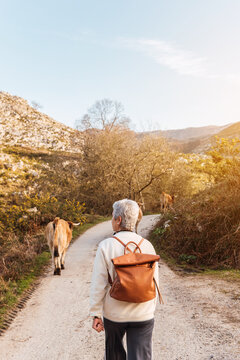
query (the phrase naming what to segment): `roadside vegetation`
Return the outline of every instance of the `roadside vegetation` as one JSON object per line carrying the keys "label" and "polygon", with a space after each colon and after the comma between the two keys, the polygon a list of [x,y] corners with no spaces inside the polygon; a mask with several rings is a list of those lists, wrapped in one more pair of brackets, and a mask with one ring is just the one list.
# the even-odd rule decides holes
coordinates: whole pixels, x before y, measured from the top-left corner
{"label": "roadside vegetation", "polygon": [[163,216],[153,234],[154,241],[158,243],[160,250],[168,257],[173,259],[178,264],[185,264],[197,267],[206,267],[214,269],[240,269],[240,195],[239,191],[240,185],[240,143],[239,139],[216,139],[216,144],[208,153],[206,158],[195,160],[190,165],[192,174],[198,174],[205,177],[205,181],[204,186],[189,197],[182,197],[176,201],[174,212],[170,212]]}

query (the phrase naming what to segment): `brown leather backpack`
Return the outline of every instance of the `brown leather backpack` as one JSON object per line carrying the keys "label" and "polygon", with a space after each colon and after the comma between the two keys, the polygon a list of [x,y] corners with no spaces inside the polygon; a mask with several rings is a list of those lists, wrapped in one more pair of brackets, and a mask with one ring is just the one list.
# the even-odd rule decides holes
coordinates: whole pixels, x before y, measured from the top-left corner
{"label": "brown leather backpack", "polygon": [[[140,246],[144,239],[140,239],[139,245],[132,241],[129,242],[125,245],[118,237],[112,236],[124,246],[124,255],[112,259],[117,275],[113,282],[108,272],[110,287],[110,296],[117,300],[135,303],[139,303],[149,301],[156,297],[156,286],[158,291],[160,303],[163,303],[162,297],[155,279],[154,278],[154,270],[157,262],[160,258],[160,255],[143,254],[141,251]],[[128,246],[131,243],[135,245],[135,250],[131,251]],[[128,249],[129,253],[125,253]]]}

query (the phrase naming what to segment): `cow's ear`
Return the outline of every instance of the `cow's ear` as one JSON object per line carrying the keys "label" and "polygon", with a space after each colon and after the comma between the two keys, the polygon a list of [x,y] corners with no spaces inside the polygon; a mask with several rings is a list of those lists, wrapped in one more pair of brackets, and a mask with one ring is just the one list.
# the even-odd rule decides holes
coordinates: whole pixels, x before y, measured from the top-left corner
{"label": "cow's ear", "polygon": [[68,221],[69,227],[72,231],[73,228],[73,223],[70,221]]}

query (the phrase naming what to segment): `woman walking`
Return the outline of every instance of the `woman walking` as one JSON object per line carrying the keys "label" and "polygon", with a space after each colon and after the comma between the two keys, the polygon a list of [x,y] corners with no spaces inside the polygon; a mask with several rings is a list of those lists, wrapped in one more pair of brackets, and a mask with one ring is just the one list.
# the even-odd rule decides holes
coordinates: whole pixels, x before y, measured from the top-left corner
{"label": "woman walking", "polygon": [[[138,244],[143,254],[149,254],[156,255],[155,251],[151,243],[134,232],[139,213],[139,207],[135,201],[124,199],[114,203],[113,207],[112,226],[115,237],[111,237],[104,240],[99,244],[94,263],[91,288],[90,301],[90,314],[93,318],[93,329],[99,332],[105,330],[105,360],[152,360],[152,334],[154,323],[154,314],[157,298],[154,291],[154,297],[150,300],[142,302],[135,302],[121,301],[111,296],[110,292],[112,283],[117,275],[112,260],[123,255],[125,251],[124,245],[128,244],[127,249],[134,253],[136,246],[129,241]],[[153,267],[155,283],[158,283],[158,266]],[[127,355],[123,345],[123,338],[126,333],[127,351]]]}

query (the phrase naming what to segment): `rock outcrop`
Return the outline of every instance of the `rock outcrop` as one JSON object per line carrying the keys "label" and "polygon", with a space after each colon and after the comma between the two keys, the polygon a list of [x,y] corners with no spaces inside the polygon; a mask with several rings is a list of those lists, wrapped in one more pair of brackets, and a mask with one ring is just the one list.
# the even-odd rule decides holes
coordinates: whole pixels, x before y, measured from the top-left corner
{"label": "rock outcrop", "polygon": [[40,112],[29,105],[27,101],[19,97],[11,95],[5,92],[0,92],[0,144],[13,146],[14,145],[41,149],[42,148],[56,151],[81,152],[82,138],[81,133],[54,120],[45,114]]}

